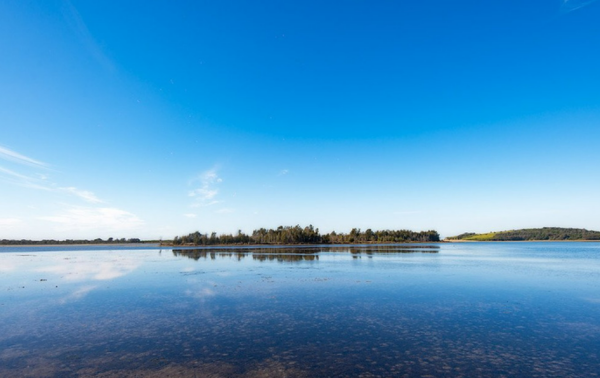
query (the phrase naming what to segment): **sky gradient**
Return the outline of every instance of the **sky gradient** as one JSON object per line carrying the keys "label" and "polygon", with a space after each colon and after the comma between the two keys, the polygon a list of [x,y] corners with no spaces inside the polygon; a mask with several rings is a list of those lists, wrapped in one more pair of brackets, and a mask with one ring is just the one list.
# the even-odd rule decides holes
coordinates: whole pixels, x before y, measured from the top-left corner
{"label": "sky gradient", "polygon": [[164,239],[194,231],[237,232],[281,225],[312,224],[324,231],[348,232],[351,228],[437,230],[443,235],[548,226],[600,229],[600,148],[600,2],[568,0],[434,1],[260,2],[222,1],[167,2],[53,1],[35,2],[7,0],[0,5],[0,239],[131,238]]}

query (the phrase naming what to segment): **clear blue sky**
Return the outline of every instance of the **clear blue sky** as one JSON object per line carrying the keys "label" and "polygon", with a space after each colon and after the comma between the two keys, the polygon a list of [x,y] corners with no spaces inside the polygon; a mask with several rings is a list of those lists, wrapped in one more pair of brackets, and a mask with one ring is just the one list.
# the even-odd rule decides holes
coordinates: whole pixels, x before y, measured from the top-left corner
{"label": "clear blue sky", "polygon": [[600,2],[571,0],[413,1],[119,1],[32,1],[9,0],[0,2],[0,238],[100,238],[114,237],[167,238],[197,230],[224,232],[298,224],[345,232],[352,228],[438,230],[444,237],[459,233],[546,226],[579,227],[600,230]]}

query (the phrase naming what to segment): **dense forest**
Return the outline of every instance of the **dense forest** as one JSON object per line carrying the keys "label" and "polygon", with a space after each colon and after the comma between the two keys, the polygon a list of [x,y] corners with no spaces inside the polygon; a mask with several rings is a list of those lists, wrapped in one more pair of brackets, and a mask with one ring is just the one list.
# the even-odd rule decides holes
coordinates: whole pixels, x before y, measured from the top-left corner
{"label": "dense forest", "polygon": [[28,240],[24,239],[18,240],[12,240],[4,239],[0,240],[0,245],[67,245],[90,244],[120,244],[139,243],[143,242],[138,238],[133,238],[127,239],[123,238],[119,239],[111,238],[104,240],[100,238],[90,240],[74,240],[70,239],[64,240],[56,240],[52,239],[40,240]]}
{"label": "dense forest", "polygon": [[591,231],[584,229],[545,227],[546,228],[525,229],[505,231],[485,233],[486,234],[466,233],[446,239],[450,240],[483,241],[538,241],[553,240],[557,241],[564,240],[600,240],[600,232],[596,231]]}
{"label": "dense forest", "polygon": [[218,235],[214,232],[210,234],[204,234],[198,231],[190,234],[174,238],[173,245],[215,245],[238,244],[261,245],[308,244],[357,244],[380,243],[421,242],[435,242],[440,241],[439,234],[435,231],[416,232],[407,230],[390,230],[374,231],[369,229],[362,231],[354,227],[348,234],[332,232],[327,234],[320,234],[319,230],[311,225],[303,228],[298,225],[294,226],[280,226],[276,229],[267,229],[263,228],[253,231],[251,235],[247,235],[240,230],[236,235],[228,234]]}

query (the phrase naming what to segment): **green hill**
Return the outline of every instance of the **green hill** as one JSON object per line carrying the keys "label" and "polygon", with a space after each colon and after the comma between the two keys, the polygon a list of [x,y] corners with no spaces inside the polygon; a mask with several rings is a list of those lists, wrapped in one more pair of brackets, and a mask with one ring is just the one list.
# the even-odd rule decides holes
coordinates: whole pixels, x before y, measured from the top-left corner
{"label": "green hill", "polygon": [[447,238],[447,240],[482,241],[521,241],[570,240],[600,240],[600,232],[583,229],[547,227],[542,228],[527,229],[493,232],[481,234],[471,233],[467,233]]}

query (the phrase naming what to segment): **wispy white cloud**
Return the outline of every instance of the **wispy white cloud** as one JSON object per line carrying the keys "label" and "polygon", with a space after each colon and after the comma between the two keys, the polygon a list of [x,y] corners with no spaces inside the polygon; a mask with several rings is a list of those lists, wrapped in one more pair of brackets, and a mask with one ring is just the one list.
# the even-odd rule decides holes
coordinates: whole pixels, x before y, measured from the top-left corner
{"label": "wispy white cloud", "polygon": [[57,189],[74,195],[88,202],[93,203],[103,203],[103,201],[98,198],[95,194],[89,191],[83,190],[81,190],[75,187],[64,187],[60,188]]}
{"label": "wispy white cloud", "polygon": [[[107,206],[85,207],[70,206],[60,212],[51,216],[40,216],[35,219],[53,223],[56,231],[87,231],[92,230],[96,233],[120,232],[138,229],[143,225],[143,221],[135,215],[124,210]],[[12,165],[10,169],[0,165],[0,181],[19,186],[52,193],[60,193],[75,197],[88,203],[97,205],[105,203],[91,191],[78,188],[74,186],[60,186],[48,179],[46,172],[31,172],[27,174],[20,173],[20,169],[24,169],[28,166],[34,170],[47,169],[47,163],[36,160],[4,147],[0,147],[0,159]],[[5,218],[0,220],[0,225],[4,228],[18,226],[17,218]],[[209,185],[220,180],[215,173],[208,171],[204,178],[206,185]]]}
{"label": "wispy white cloud", "polygon": [[41,168],[48,168],[48,165],[45,163],[26,156],[18,153],[9,149],[0,146],[0,158],[6,160],[12,161],[17,163],[36,167]]}
{"label": "wispy white cloud", "polygon": [[189,196],[192,197],[197,197],[199,200],[206,201],[213,199],[218,193],[218,189],[210,189],[207,187],[200,187],[202,188],[195,189],[189,192]]}
{"label": "wispy white cloud", "polygon": [[[66,187],[61,187],[50,181],[46,173],[37,172],[31,176],[17,172],[11,169],[0,166],[0,180],[4,181],[11,184],[33,189],[54,192],[67,193],[73,195],[90,203],[104,203],[93,192],[77,188],[72,186]],[[49,166],[46,163],[33,159],[6,148],[0,146],[0,159],[39,169],[45,169]]]}
{"label": "wispy white cloud", "polygon": [[235,209],[231,208],[223,208],[216,210],[215,213],[222,214],[227,214],[235,212]]}
{"label": "wispy white cloud", "polygon": [[215,197],[219,194],[218,185],[223,181],[217,174],[217,169],[213,167],[213,169],[206,171],[197,178],[194,182],[200,181],[200,185],[198,188],[191,190],[188,194],[189,196],[194,198],[193,207],[204,207],[213,205],[222,202],[215,199]]}
{"label": "wispy white cloud", "polygon": [[596,2],[598,0],[562,0],[562,2],[560,11],[563,15],[564,14],[571,12],[589,5]]}
{"label": "wispy white cloud", "polygon": [[18,224],[22,222],[22,220],[17,218],[0,218],[0,226],[10,226]]}
{"label": "wispy white cloud", "polygon": [[0,180],[10,184],[33,189],[48,191],[52,191],[53,189],[37,178],[25,175],[4,167],[0,167]]}
{"label": "wispy white cloud", "polygon": [[287,175],[289,172],[289,170],[288,169],[284,169],[279,172],[279,176]]}
{"label": "wispy white cloud", "polygon": [[99,233],[104,232],[120,232],[128,230],[134,230],[140,228],[144,223],[142,220],[132,213],[116,208],[73,207],[68,209],[57,215],[45,217],[41,217],[38,219],[54,223],[59,231],[84,231],[93,230]]}
{"label": "wispy white cloud", "polygon": [[18,179],[30,181],[32,178],[18,173],[8,169],[4,168],[0,166],[0,172],[5,174],[14,178],[18,178]]}

